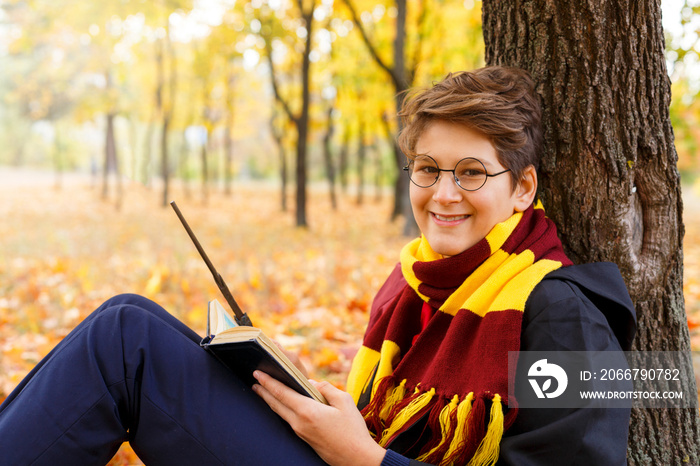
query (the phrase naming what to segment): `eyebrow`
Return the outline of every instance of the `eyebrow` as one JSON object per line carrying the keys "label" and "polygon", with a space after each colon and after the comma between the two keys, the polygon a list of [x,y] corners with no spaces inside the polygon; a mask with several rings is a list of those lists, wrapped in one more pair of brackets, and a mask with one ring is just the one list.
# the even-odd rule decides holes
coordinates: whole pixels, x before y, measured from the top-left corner
{"label": "eyebrow", "polygon": [[[466,158],[471,158],[475,159],[479,161],[488,169],[495,169],[494,165],[490,162],[482,159],[478,157],[470,155],[468,155],[461,157],[458,161],[458,162]],[[422,156],[426,156],[431,158],[435,160],[433,156],[427,153],[415,153],[414,158],[416,158]]]}

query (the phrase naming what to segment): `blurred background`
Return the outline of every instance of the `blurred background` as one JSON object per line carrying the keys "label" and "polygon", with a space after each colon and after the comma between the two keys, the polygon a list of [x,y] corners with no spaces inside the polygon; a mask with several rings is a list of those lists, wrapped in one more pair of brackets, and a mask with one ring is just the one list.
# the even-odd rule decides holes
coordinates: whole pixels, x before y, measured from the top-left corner
{"label": "blurred background", "polygon": [[[449,72],[483,66],[481,1],[259,0],[0,0],[0,305],[0,402],[32,367],[86,315],[115,292],[137,292],[156,300],[199,332],[203,332],[207,300],[221,298],[206,268],[166,203],[175,198],[240,303],[262,329],[301,354],[313,377],[329,379],[341,387],[363,331],[372,297],[394,265],[404,241],[400,201],[393,195],[399,174],[395,157],[396,93],[409,87],[428,86]],[[686,232],[684,294],[694,350],[700,350],[700,139],[699,60],[700,0],[662,0],[668,72],[672,82],[671,112],[684,195]],[[119,451],[115,465],[137,461],[129,451]]]}

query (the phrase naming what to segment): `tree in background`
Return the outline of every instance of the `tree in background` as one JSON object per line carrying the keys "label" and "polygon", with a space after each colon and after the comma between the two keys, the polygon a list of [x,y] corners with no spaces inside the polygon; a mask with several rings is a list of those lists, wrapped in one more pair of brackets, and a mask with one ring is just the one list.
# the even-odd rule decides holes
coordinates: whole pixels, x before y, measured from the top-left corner
{"label": "tree in background", "polygon": [[[422,39],[422,29],[426,16],[427,2],[423,1],[419,2],[420,12],[417,16],[416,25],[418,32],[418,38],[415,42],[411,62],[408,61],[406,43],[407,29],[408,7],[406,0],[396,0],[394,6],[396,13],[394,24],[394,34],[392,59],[391,63],[381,55],[378,44],[373,41],[352,0],[344,0],[354,23],[357,28],[369,52],[377,64],[389,77],[394,89],[396,114],[400,110],[405,92],[413,85],[418,65],[422,57],[422,48],[424,43]],[[394,210],[392,216],[404,215],[406,219],[406,227],[405,232],[413,235],[417,230],[408,198],[408,179],[404,177],[397,177],[396,181]],[[397,171],[405,164],[405,155],[394,145],[394,155]],[[401,131],[400,119],[398,124],[394,137]],[[366,18],[368,23],[371,16]]]}
{"label": "tree in background", "polygon": [[672,88],[671,115],[674,132],[676,149],[679,157],[678,166],[682,174],[687,174],[691,179],[700,173],[700,158],[697,153],[700,146],[700,102],[697,98],[700,93],[700,82],[698,78],[697,68],[700,61],[700,50],[697,46],[699,29],[697,20],[700,9],[700,0],[685,0],[680,11],[680,23],[667,33],[667,61],[671,66]]}
{"label": "tree in background", "polygon": [[[483,24],[487,63],[516,66],[529,70],[538,85],[544,109],[545,146],[540,169],[541,196],[549,214],[557,224],[567,254],[576,263],[608,260],[619,264],[637,311],[638,329],[633,349],[641,351],[690,351],[689,333],[683,302],[682,203],[669,110],[670,88],[664,57],[664,39],[659,2],[652,0],[613,0],[605,2],[533,0],[526,2],[487,0],[483,2]],[[629,464],[699,464],[698,440],[700,432],[697,410],[685,409],[633,409],[628,451]]]}
{"label": "tree in background", "polygon": [[[273,41],[275,26],[272,20],[274,15],[271,11],[263,12],[264,16],[261,16],[262,30],[262,36],[265,41],[266,56],[269,67],[271,81],[275,97],[288,117],[294,124],[297,133],[296,154],[296,226],[301,227],[308,227],[306,203],[307,199],[307,150],[309,131],[309,112],[311,101],[311,62],[310,58],[313,38],[314,12],[316,8],[316,0],[296,0],[296,7],[298,11],[300,24],[296,30],[302,42],[301,53],[299,108],[297,112],[293,111],[290,100],[283,94],[276,72]],[[278,40],[277,44],[282,44]]]}
{"label": "tree in background", "polygon": [[[481,63],[480,29],[478,25],[479,5],[475,2],[441,2],[438,8],[431,8],[434,4],[428,1],[410,2],[403,0],[395,0],[383,2],[363,2],[359,0],[343,0],[364,44],[375,63],[385,75],[392,88],[395,114],[399,112],[406,92],[413,86],[427,84],[451,71],[475,68]],[[402,214],[406,220],[404,234],[414,235],[417,231],[408,197],[408,179],[404,176],[397,176],[395,187],[395,200],[392,219]],[[396,170],[399,174],[407,159],[397,145],[392,143]],[[401,122],[392,117],[390,140],[395,140],[401,129]],[[453,35],[456,30],[464,33],[458,37]],[[464,29],[465,23],[476,28]],[[386,23],[383,28],[375,27],[380,23]]]}

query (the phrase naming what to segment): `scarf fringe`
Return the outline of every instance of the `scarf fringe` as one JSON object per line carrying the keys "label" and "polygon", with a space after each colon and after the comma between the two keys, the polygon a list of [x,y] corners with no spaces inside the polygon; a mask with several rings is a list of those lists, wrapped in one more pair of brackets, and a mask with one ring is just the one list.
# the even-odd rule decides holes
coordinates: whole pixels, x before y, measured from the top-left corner
{"label": "scarf fringe", "polygon": [[496,393],[493,398],[490,413],[490,418],[487,431],[480,444],[476,452],[469,463],[469,466],[484,465],[494,465],[498,459],[500,450],[500,443],[504,430],[504,415],[500,396]]}
{"label": "scarf fringe", "polygon": [[[425,391],[417,385],[411,394],[406,397],[407,388],[405,379],[396,385],[393,377],[389,376],[380,381],[372,401],[362,412],[371,431],[380,433],[375,440],[382,446],[387,446],[396,435],[407,428],[428,411],[428,425],[434,434],[432,441],[425,445],[417,460],[431,464],[442,465],[467,464],[471,466],[492,465],[499,459],[500,443],[505,428],[504,409],[499,393],[492,396],[485,394],[475,396],[472,391],[460,401],[459,396],[455,395],[451,398],[436,394],[435,387]],[[488,422],[486,422],[486,402],[489,398],[491,403]]]}

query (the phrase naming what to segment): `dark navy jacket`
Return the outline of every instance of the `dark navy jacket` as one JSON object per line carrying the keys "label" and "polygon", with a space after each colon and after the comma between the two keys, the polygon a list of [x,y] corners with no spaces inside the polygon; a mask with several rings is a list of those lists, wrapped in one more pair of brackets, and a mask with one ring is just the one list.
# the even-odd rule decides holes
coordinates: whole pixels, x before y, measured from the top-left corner
{"label": "dark navy jacket", "polygon": [[[636,329],[636,322],[634,308],[617,266],[612,263],[594,263],[563,268],[550,273],[535,288],[528,299],[524,312],[521,339],[521,351],[629,351]],[[503,435],[498,465],[625,465],[630,410],[621,408],[539,409],[521,409],[514,423]],[[421,429],[410,429],[404,437],[392,442],[382,466],[415,466],[424,464],[396,453],[411,455],[411,445],[420,440],[410,434]]]}

